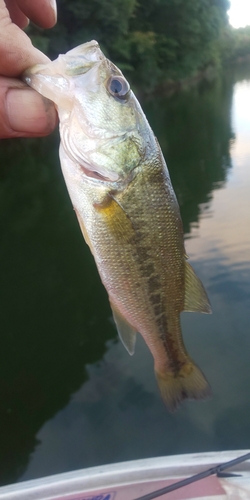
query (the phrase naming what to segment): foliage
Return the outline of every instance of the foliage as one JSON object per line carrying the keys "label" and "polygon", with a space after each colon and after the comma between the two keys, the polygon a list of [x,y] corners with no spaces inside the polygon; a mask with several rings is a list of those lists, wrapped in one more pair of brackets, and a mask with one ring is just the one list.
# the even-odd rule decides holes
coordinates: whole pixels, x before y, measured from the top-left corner
{"label": "foliage", "polygon": [[34,44],[43,50],[52,58],[64,52],[77,45],[92,39],[98,40],[105,54],[125,72],[132,81],[138,81],[149,92],[162,83],[168,81],[179,81],[203,71],[210,67],[218,68],[222,61],[230,61],[234,58],[241,57],[249,52],[250,42],[250,30],[234,30],[229,27],[227,13],[229,6],[228,0],[153,0],[86,0],[58,0],[58,7],[59,17],[57,26],[49,31],[39,30],[33,26],[29,27],[29,33],[33,39]]}
{"label": "foliage", "polygon": [[237,29],[229,28],[225,30],[221,38],[220,43],[221,56],[224,63],[228,64],[232,62],[240,62],[246,58],[250,56],[250,26],[245,27]]}

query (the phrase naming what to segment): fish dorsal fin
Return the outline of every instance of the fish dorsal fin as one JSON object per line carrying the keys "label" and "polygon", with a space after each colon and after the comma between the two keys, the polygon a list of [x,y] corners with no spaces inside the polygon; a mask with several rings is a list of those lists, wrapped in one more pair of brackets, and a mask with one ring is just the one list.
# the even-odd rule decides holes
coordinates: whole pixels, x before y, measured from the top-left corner
{"label": "fish dorsal fin", "polygon": [[117,309],[111,301],[110,303],[113,314],[114,319],[117,329],[120,338],[124,346],[130,355],[133,355],[135,350],[136,334],[137,333],[130,325]]}
{"label": "fish dorsal fin", "polygon": [[193,269],[189,263],[185,261],[185,290],[184,311],[197,312],[207,313],[211,313],[211,308],[209,300],[203,285],[200,280],[196,275]]}

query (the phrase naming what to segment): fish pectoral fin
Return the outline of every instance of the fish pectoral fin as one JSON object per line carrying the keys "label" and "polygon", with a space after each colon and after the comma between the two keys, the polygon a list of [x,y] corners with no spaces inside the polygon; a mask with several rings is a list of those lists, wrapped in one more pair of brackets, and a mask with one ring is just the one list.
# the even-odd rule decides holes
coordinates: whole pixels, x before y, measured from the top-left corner
{"label": "fish pectoral fin", "polygon": [[74,208],[78,221],[79,225],[83,235],[85,241],[89,247],[93,255],[93,251],[91,243],[89,238],[88,235],[87,231],[84,224],[83,220],[82,220],[80,215],[76,209],[77,208]]}
{"label": "fish pectoral fin", "polygon": [[197,312],[207,313],[211,313],[211,308],[209,300],[206,292],[200,280],[196,275],[193,269],[189,263],[185,261],[185,288],[184,311]]}
{"label": "fish pectoral fin", "polygon": [[112,309],[113,316],[117,329],[120,338],[124,346],[130,355],[133,355],[135,350],[136,334],[137,333],[133,328],[121,314],[110,300],[111,309]]}

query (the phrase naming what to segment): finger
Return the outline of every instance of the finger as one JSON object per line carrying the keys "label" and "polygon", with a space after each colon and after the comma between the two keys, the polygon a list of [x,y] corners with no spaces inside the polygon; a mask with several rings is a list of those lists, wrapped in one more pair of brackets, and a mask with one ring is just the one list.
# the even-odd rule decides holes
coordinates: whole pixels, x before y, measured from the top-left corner
{"label": "finger", "polygon": [[39,26],[45,28],[49,28],[53,27],[56,23],[57,19],[57,11],[56,0],[16,0],[17,3],[21,11],[33,22]]}
{"label": "finger", "polygon": [[53,103],[25,85],[20,81],[13,79],[0,77],[0,138],[23,137],[37,137],[47,135],[53,131],[57,123],[57,115]]}
{"label": "finger", "polygon": [[29,20],[27,17],[22,11],[17,4],[15,0],[5,0],[6,6],[9,12],[9,15],[12,21],[13,22],[21,28],[23,29],[28,26]]}
{"label": "finger", "polygon": [[18,76],[29,67],[38,63],[46,63],[50,60],[41,52],[32,46],[31,42],[27,35],[14,24],[10,24],[5,31],[0,29],[0,50],[1,72],[2,76],[9,76],[13,77]]}
{"label": "finger", "polygon": [[0,0],[0,56],[1,66],[0,71],[2,75],[11,77],[18,76],[27,68],[37,63],[45,63],[50,60],[41,52],[37,49],[33,47],[29,38],[23,31],[18,28],[16,24],[12,23],[10,18],[9,13],[3,0]]}

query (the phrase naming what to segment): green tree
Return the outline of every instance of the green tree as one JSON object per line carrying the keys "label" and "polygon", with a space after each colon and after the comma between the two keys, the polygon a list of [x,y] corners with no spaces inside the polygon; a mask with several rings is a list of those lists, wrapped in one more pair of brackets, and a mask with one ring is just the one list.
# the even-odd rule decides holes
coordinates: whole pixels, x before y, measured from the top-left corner
{"label": "green tree", "polygon": [[209,66],[218,66],[220,62],[221,38],[228,26],[227,11],[230,3],[226,0],[157,0],[94,0],[59,0],[58,10],[59,14],[58,25],[49,32],[34,32],[34,28],[30,28],[30,32],[34,36],[34,42],[47,52],[52,58],[72,47],[91,39],[96,39],[100,44],[106,55],[117,64],[135,80],[139,80],[149,91],[167,79],[172,80],[180,80],[203,70]]}

